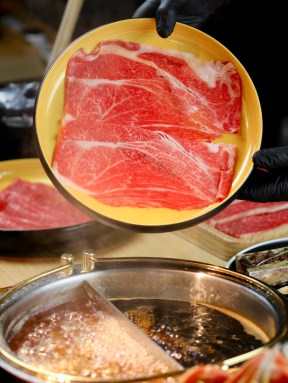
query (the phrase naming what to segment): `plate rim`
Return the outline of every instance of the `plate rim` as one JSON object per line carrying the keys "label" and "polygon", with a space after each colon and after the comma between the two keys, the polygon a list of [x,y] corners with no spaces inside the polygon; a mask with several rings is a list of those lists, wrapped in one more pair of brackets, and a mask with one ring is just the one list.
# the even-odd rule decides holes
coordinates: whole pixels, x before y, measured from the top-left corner
{"label": "plate rim", "polygon": [[[6,165],[9,169],[9,165],[13,165],[14,169],[13,174],[12,173],[13,179],[9,182],[8,187],[16,178],[22,178],[15,170],[18,170],[17,165],[21,164],[23,168],[29,169],[33,164],[33,169],[39,171],[41,174],[43,170],[43,178],[48,179],[45,183],[52,187],[54,186],[41,165],[40,158],[26,158],[12,159],[0,161],[0,192],[6,188],[6,185],[3,189],[1,186],[1,182],[3,178],[1,175],[1,169]],[[96,223],[92,219],[91,221],[83,222],[76,225],[59,227],[53,228],[29,230],[20,230],[0,228],[0,239],[2,234],[4,233],[8,235],[18,234],[22,233],[22,235],[26,234],[49,233],[57,233],[59,230],[64,231],[72,231],[83,226],[94,226],[90,224]],[[37,177],[32,176],[31,178],[24,176],[25,179],[29,178],[29,182],[44,182]]]}
{"label": "plate rim", "polygon": [[[214,207],[207,207],[196,216],[193,215],[186,219],[178,221],[158,224],[137,223],[123,220],[105,215],[85,204],[74,195],[71,194],[54,173],[50,164],[43,150],[37,126],[38,108],[42,90],[49,76],[61,58],[71,50],[73,46],[89,36],[103,28],[107,28],[112,25],[120,25],[128,22],[137,23],[147,23],[151,26],[151,20],[155,30],[154,19],[128,19],[106,24],[93,29],[80,36],[69,44],[53,61],[48,68],[40,85],[36,100],[34,115],[36,139],[40,155],[40,160],[42,165],[51,181],[54,185],[64,196],[68,200],[80,209],[86,214],[100,222],[117,228],[143,232],[164,232],[177,230],[187,228],[200,223],[208,219],[221,211],[236,198],[240,188],[251,174],[253,166],[251,161],[250,168],[245,169],[245,177],[240,186],[223,200],[222,202],[214,204]],[[254,95],[258,110],[261,126],[258,137],[253,149],[258,150],[261,146],[263,130],[262,112],[260,102],[254,85],[248,73],[239,60],[233,54],[229,49],[211,36],[206,33],[194,28],[177,22],[176,26],[179,28],[187,28],[194,33],[205,36],[205,38],[214,42],[220,46],[230,55],[241,68],[255,93]]]}

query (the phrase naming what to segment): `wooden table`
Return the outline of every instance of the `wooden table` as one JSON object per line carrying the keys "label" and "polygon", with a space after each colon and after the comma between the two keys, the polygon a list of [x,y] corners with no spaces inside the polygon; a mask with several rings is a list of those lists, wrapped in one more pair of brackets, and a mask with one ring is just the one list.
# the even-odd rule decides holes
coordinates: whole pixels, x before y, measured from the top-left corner
{"label": "wooden table", "polygon": [[[182,237],[180,231],[153,234],[135,233],[107,228],[108,232],[96,241],[95,246],[96,256],[104,258],[121,257],[154,257],[173,258],[197,261],[221,266],[225,266],[226,261],[211,254],[197,246],[187,239]],[[24,256],[8,256],[4,254],[0,254],[0,288],[11,286],[24,280],[60,265],[60,257],[54,255],[50,256],[29,257],[29,254]],[[81,262],[81,254],[75,253],[75,262]]]}

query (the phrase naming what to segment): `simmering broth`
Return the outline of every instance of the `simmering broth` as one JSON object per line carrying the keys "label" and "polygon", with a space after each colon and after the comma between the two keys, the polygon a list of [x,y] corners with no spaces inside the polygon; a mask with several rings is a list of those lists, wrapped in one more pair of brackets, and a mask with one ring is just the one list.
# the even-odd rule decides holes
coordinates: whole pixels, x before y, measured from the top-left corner
{"label": "simmering broth", "polygon": [[[79,298],[75,301],[65,303],[46,311],[33,316],[15,333],[10,334],[8,343],[12,350],[20,359],[33,366],[54,372],[80,376],[103,378],[107,379],[115,377],[129,378],[137,376],[150,376],[165,371],[165,367],[161,366],[159,362],[151,360],[151,356],[136,345],[132,337],[126,338],[115,320],[96,310],[91,303]],[[168,300],[154,299],[123,299],[111,301],[121,311],[170,355],[184,367],[188,367],[201,363],[215,363],[260,347],[265,340],[263,334],[253,324],[247,327],[241,320],[215,308],[202,304]]]}
{"label": "simmering broth", "polygon": [[264,333],[253,324],[242,318],[238,318],[232,313],[226,313],[215,308],[202,304],[170,300],[158,300],[129,299],[125,300],[118,300],[113,301],[114,305],[120,309],[131,320],[184,367],[189,367],[201,363],[216,363],[252,350],[262,346],[264,341],[267,341]]}

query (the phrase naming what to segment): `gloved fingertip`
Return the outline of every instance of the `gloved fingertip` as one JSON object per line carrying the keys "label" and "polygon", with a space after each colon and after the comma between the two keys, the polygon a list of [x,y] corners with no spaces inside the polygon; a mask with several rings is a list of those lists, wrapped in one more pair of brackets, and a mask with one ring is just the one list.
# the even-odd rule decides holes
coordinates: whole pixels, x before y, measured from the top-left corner
{"label": "gloved fingertip", "polygon": [[160,37],[165,38],[169,37],[172,33],[174,29],[175,24],[171,24],[168,20],[168,22],[162,17],[160,17],[156,19],[156,28],[157,32]]}
{"label": "gloved fingertip", "polygon": [[236,199],[243,200],[250,200],[249,196],[246,196],[248,195],[244,192],[246,191],[241,191],[236,195]]}
{"label": "gloved fingertip", "polygon": [[174,29],[176,22],[176,15],[175,10],[167,10],[160,8],[159,7],[156,13],[156,30],[160,37],[165,38],[169,37],[172,33]]}
{"label": "gloved fingertip", "polygon": [[263,160],[265,162],[266,158],[265,156],[266,154],[264,149],[259,151],[258,151],[253,154],[253,162],[255,166],[255,167],[262,168],[262,167],[264,168],[263,164]]}
{"label": "gloved fingertip", "polygon": [[173,31],[173,29],[171,30],[167,28],[163,27],[163,25],[159,26],[156,26],[156,28],[158,35],[162,38],[166,38],[170,36]]}

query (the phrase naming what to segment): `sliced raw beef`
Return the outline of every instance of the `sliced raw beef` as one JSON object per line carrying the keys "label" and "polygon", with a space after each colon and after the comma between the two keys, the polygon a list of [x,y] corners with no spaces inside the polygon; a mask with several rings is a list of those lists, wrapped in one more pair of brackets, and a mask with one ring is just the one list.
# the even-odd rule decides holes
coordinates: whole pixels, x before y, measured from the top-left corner
{"label": "sliced raw beef", "polygon": [[[235,153],[235,147],[228,145],[201,143],[187,145],[186,149],[167,135],[154,132],[144,132],[140,130],[141,136],[133,137],[127,128],[125,136],[123,129],[121,134],[123,142],[112,140],[107,142],[66,140],[57,148],[56,156],[61,157],[62,161],[54,164],[54,169],[62,178],[65,173],[66,182],[75,188],[94,196],[98,200],[111,206],[164,207],[174,209],[190,209],[203,207],[216,201],[220,201],[228,194],[233,176]],[[119,129],[115,128],[116,134]]]}
{"label": "sliced raw beef", "polygon": [[184,374],[179,377],[178,382],[181,383],[251,383],[286,383],[288,380],[288,361],[287,350],[288,342],[278,343],[271,347],[265,347],[262,351],[246,361],[237,368],[225,371],[215,364],[199,365],[186,370]]}
{"label": "sliced raw beef", "polygon": [[58,191],[54,188],[39,182],[28,182],[17,178],[14,182],[0,193],[0,228],[14,230],[27,230],[46,229],[70,226],[76,225],[92,220],[77,209],[64,199]]}
{"label": "sliced raw beef", "polygon": [[288,225],[288,202],[271,202],[263,203],[238,200],[234,200],[228,207],[212,218],[206,221],[206,222],[220,231],[233,237],[240,238],[277,228],[283,225]]}
{"label": "sliced raw beef", "polygon": [[225,224],[234,221],[240,220],[247,217],[251,216],[255,216],[264,214],[268,214],[288,209],[288,202],[269,202],[265,203],[255,202],[240,200],[234,200],[233,203],[219,213],[207,221],[213,226]]}
{"label": "sliced raw beef", "polygon": [[66,74],[66,98],[65,111],[68,119],[92,114],[98,125],[104,122],[115,122],[119,125],[144,127],[145,129],[178,130],[195,130],[194,134],[202,140],[202,134],[207,134],[208,141],[225,133],[239,133],[241,110],[241,78],[232,63],[215,62],[202,60],[189,53],[177,51],[166,50],[135,43],[128,43],[121,41],[107,41],[99,44],[93,53],[86,53],[82,50],[78,51],[69,61]]}
{"label": "sliced raw beef", "polygon": [[201,60],[190,54],[119,41],[102,42],[91,54],[80,50],[69,61],[66,74],[65,113],[53,160],[53,169],[66,184],[91,195],[105,204],[114,206],[165,207],[178,210],[201,208],[224,199],[229,192],[233,178],[236,159],[236,149],[235,145],[211,144],[213,140],[225,133],[239,133],[241,102],[241,83],[239,75],[231,63],[210,62]]}

